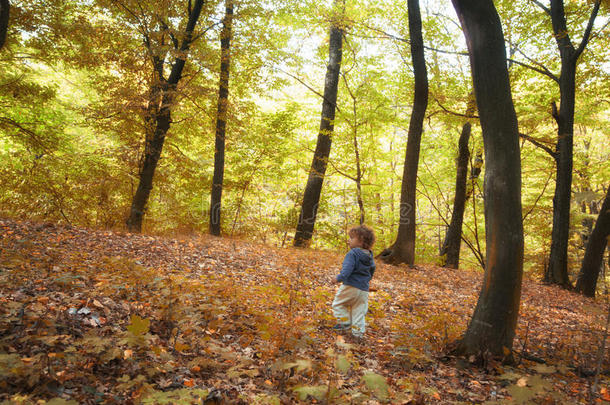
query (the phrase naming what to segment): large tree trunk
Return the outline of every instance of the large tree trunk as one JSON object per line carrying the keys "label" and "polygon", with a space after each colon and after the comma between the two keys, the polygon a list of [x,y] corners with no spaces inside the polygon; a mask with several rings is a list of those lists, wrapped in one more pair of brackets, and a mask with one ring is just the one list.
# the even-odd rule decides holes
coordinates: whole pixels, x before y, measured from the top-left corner
{"label": "large tree trunk", "polygon": [[209,230],[210,234],[218,236],[221,234],[221,202],[224,172],[225,142],[227,109],[229,90],[230,58],[230,45],[232,34],[233,6],[232,0],[226,0],[225,4],[226,8],[221,35],[221,54],[220,77],[217,112],[217,118],[215,142],[214,169],[211,194],[210,215]]}
{"label": "large tree trunk", "polygon": [[[147,129],[144,154],[139,175],[139,183],[135,194],[133,198],[129,217],[126,222],[127,227],[130,232],[141,232],[143,216],[153,185],[153,179],[156,167],[160,158],[165,138],[171,124],[171,116],[177,85],[181,78],[186,59],[186,55],[193,39],[193,32],[200,15],[205,0],[196,0],[190,12],[181,46],[177,50],[180,56],[177,56],[167,79],[163,78],[163,60],[156,56],[152,58],[155,78],[151,88],[151,92],[147,116],[144,118]],[[145,43],[149,48],[149,52],[154,54],[149,37],[145,35]]]}
{"label": "large tree trunk", "polygon": [[165,90],[162,97],[161,106],[154,116],[155,123],[152,132],[146,135],[145,148],[140,170],[138,187],[132,201],[131,212],[127,222],[127,226],[130,232],[141,232],[142,222],[145,208],[153,186],[153,178],[162,150],[166,134],[169,129],[171,122],[171,105],[173,102],[173,96]]}
{"label": "large tree trunk", "polygon": [[521,208],[521,179],[518,125],[512,99],[506,60],[505,44],[500,20],[492,0],[452,0],[464,32],[469,52],[474,87],[483,135],[486,165],[484,191],[485,197],[486,263],[483,284],[475,310],[467,330],[458,347],[458,352],[479,356],[487,352],[499,357],[505,357],[512,349],[519,309],[523,264],[523,232]]}
{"label": "large tree trunk", "polygon": [[421,17],[418,0],[407,0],[410,42],[415,84],[412,114],[410,119],[406,152],[401,189],[400,217],[397,238],[390,250],[380,256],[382,260],[394,264],[405,263],[412,267],[415,259],[415,235],[416,225],[415,220],[416,184],[421,138],[423,130],[423,123],[428,102],[428,83],[423,41]]}
{"label": "large tree trunk", "polygon": [[[442,246],[440,252],[441,258],[444,258],[443,263],[445,267],[457,269],[459,265],[463,217],[466,202],[467,190],[468,165],[470,157],[468,145],[471,132],[471,124],[468,122],[463,125],[459,140],[458,147],[457,169],[455,193],[454,201],[451,220]],[[473,93],[469,100],[466,115],[470,116],[474,114],[475,102]]]}
{"label": "large tree trunk", "polygon": [[0,49],[3,47],[6,41],[9,19],[10,9],[10,5],[9,0],[0,0]]}
{"label": "large tree trunk", "polygon": [[[334,129],[334,125],[340,68],[342,57],[342,42],[343,32],[340,27],[341,23],[337,20],[338,16],[335,16],[330,29],[329,52],[329,60],[326,73],[320,127],[317,143],[304,193],[303,200],[294,239],[294,247],[306,247],[310,244],[313,233],[324,178],[330,153],[332,136]],[[335,8],[339,2],[335,1]]]}
{"label": "large tree trunk", "polygon": [[608,237],[610,233],[610,184],[603,204],[592,232],[588,239],[584,256],[576,285],[576,290],[585,295],[591,297],[595,297],[597,282],[602,263],[604,252],[608,244]]}
{"label": "large tree trunk", "polygon": [[558,138],[556,146],[557,157],[556,162],[556,180],[553,201],[553,222],[549,263],[545,276],[545,281],[550,283],[559,285],[565,288],[571,288],[571,283],[568,274],[568,246],[570,223],[570,214],[571,192],[573,161],[573,127],[575,95],[575,64],[569,60],[562,62],[560,81],[560,110],[555,116],[558,126]]}
{"label": "large tree trunk", "polygon": [[582,40],[577,49],[573,46],[568,32],[564,10],[563,0],[551,0],[551,8],[546,10],[550,14],[555,39],[560,53],[561,63],[561,71],[559,79],[560,97],[560,103],[559,112],[553,107],[553,114],[558,126],[558,139],[556,147],[557,165],[556,185],[553,201],[553,219],[552,236],[549,263],[544,278],[546,282],[559,285],[565,288],[572,288],[568,273],[568,249],[573,158],[573,133],[575,102],[575,81],[577,61],[587,43],[600,4],[599,0],[595,4]]}

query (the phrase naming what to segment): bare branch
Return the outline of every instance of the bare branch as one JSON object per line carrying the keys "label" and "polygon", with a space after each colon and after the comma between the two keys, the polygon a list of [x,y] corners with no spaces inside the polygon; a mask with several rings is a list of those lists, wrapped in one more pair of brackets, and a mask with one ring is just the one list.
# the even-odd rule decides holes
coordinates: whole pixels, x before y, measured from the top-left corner
{"label": "bare branch", "polygon": [[586,28],[581,41],[577,49],[576,49],[574,57],[577,59],[583,51],[587,44],[590,38],[590,36],[593,26],[595,20],[599,10],[601,2],[601,0],[597,0],[594,5]]}
{"label": "bare branch", "polygon": [[439,100],[435,97],[434,98],[434,99],[441,108],[444,111],[448,113],[453,115],[470,119],[479,119],[479,116],[474,114],[465,114],[453,111],[448,109],[441,104]]}
{"label": "bare branch", "polygon": [[359,25],[365,28],[383,35],[386,39],[391,39],[406,43],[410,43],[409,39],[408,39],[391,34],[385,31],[375,27],[373,27],[363,23],[359,23],[357,24],[354,20],[350,21],[353,25]]}
{"label": "bare branch", "polygon": [[520,133],[519,132],[519,136],[524,139],[528,141],[537,147],[542,149],[550,155],[554,160],[558,160],[558,156],[556,152],[552,150],[549,146],[545,145],[539,140],[536,139],[526,134]]}
{"label": "bare branch", "polygon": [[203,6],[205,2],[204,0],[197,0],[192,8],[189,0],[189,10],[190,10],[182,41],[179,50],[182,55],[178,55],[173,65],[167,81],[170,85],[175,86],[181,78],[182,73],[186,60],[186,56],[184,56],[188,51],[191,44],[194,41],[193,36],[194,30],[200,15]]}
{"label": "bare branch", "polygon": [[167,32],[171,39],[174,47],[174,49],[178,49],[179,45],[178,39],[175,36],[171,31],[168,25],[161,17],[157,15],[157,18],[163,29]]}
{"label": "bare branch", "polygon": [[[430,203],[433,208],[437,213],[439,217],[445,224],[445,226],[449,226],[449,223],[427,192],[426,186],[425,185],[418,176],[417,179],[423,187],[424,191],[419,188],[416,189],[416,193],[417,192],[425,197]],[[461,239],[467,246],[472,252],[483,269],[484,267],[484,261],[481,252],[465,237],[462,232]]]}
{"label": "bare branch", "polygon": [[468,52],[464,51],[452,51],[444,50],[423,45],[425,49],[440,53],[447,54],[458,55],[463,56],[467,56],[469,55]]}
{"label": "bare branch", "polygon": [[204,35],[213,28],[221,24],[222,22],[222,20],[219,21],[209,26],[197,35],[193,37],[192,42],[194,42]]}
{"label": "bare branch", "polygon": [[[309,90],[318,96],[327,101],[330,102],[330,101],[326,99],[323,95],[314,89],[301,79],[298,77],[280,68],[276,67],[271,67],[274,69],[279,71],[296,80],[304,86]],[[341,113],[341,111],[336,103],[334,105],[337,110],[337,111]]]}
{"label": "bare branch", "polygon": [[356,182],[357,180],[356,178],[338,169],[329,158],[328,162],[336,172],[349,179]]}
{"label": "bare branch", "polygon": [[551,108],[552,110],[551,114],[554,119],[558,122],[559,122],[559,114],[556,102],[554,100],[551,104]]}
{"label": "bare branch", "polygon": [[550,16],[551,16],[551,12],[549,8],[543,5],[540,1],[536,0],[531,0],[531,1],[542,9],[543,9],[546,14]]}
{"label": "bare branch", "polygon": [[542,69],[540,69],[522,62],[516,60],[511,58],[507,58],[507,60],[516,64],[537,72],[550,78],[556,82],[559,83],[559,78],[547,69],[546,68]]}
{"label": "bare branch", "polygon": [[531,207],[523,216],[523,221],[525,221],[525,220],[529,214],[533,211],[540,199],[544,194],[547,187],[548,186],[553,175],[552,171],[547,179],[545,184],[541,192],[536,199]]}
{"label": "bare branch", "polygon": [[[148,26],[145,21],[138,16],[135,12],[128,7],[121,1],[117,0],[112,1],[134,18],[138,25],[138,30],[143,37],[143,41],[145,45],[148,54],[153,65],[153,69],[158,73],[160,79],[163,79],[163,72],[164,58],[160,58],[153,50],[153,49],[149,33],[150,31]],[[140,3],[137,3],[141,13],[144,15],[144,11]]]}

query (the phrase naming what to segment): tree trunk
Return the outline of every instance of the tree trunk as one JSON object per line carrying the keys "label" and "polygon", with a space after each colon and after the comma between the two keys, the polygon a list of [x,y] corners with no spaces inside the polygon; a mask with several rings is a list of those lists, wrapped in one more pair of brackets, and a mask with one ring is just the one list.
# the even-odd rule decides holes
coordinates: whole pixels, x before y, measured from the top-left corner
{"label": "tree trunk", "polygon": [[365,212],[362,194],[362,177],[363,177],[360,159],[360,153],[358,143],[358,127],[356,111],[356,99],[354,96],[353,101],[354,122],[353,131],[353,142],[355,154],[356,162],[356,175],[357,201],[359,208],[359,225],[363,225],[365,221]]}
{"label": "tree trunk", "polygon": [[8,28],[10,9],[10,5],[9,0],[0,0],[0,49],[2,49],[6,41]]}
{"label": "tree trunk", "polygon": [[[340,26],[340,21],[335,18],[330,27],[329,54],[329,60],[326,73],[320,127],[317,143],[304,193],[303,200],[294,239],[294,247],[306,247],[310,244],[313,233],[323,183],[331,147],[331,139],[334,129],[334,124],[340,68],[342,57],[342,40],[343,32]],[[335,7],[338,5],[338,1],[334,1]]]}
{"label": "tree trunk", "polygon": [[553,202],[553,219],[552,236],[549,263],[544,277],[544,281],[567,288],[572,287],[568,274],[568,249],[573,157],[573,135],[575,100],[575,81],[577,61],[587,43],[600,4],[599,0],[595,4],[582,40],[577,49],[573,46],[568,32],[564,10],[563,0],[551,0],[551,7],[547,11],[551,17],[554,36],[560,53],[561,63],[561,71],[559,79],[560,97],[560,103],[559,112],[554,106],[553,114],[558,126],[558,139],[556,147],[556,161],[557,167],[556,184]]}
{"label": "tree trunk", "polygon": [[[442,246],[440,250],[440,255],[444,262],[445,267],[457,269],[459,266],[459,257],[461,244],[461,240],[463,217],[466,201],[466,197],[468,170],[468,166],[470,155],[468,145],[471,132],[471,125],[469,121],[463,125],[458,145],[459,149],[457,161],[457,168],[455,194],[451,220]],[[469,98],[466,116],[473,115],[475,106],[474,94]]]}
{"label": "tree trunk", "polygon": [[486,165],[484,190],[485,198],[486,262],[483,285],[472,319],[458,347],[458,353],[481,356],[488,352],[495,356],[506,357],[511,351],[518,316],[523,265],[523,232],[521,208],[521,175],[518,124],[512,100],[506,60],[505,44],[500,20],[492,0],[481,1],[467,0],[452,0],[463,29],[468,47],[474,87],[483,135]]}
{"label": "tree trunk", "polygon": [[587,243],[585,253],[576,285],[576,290],[585,295],[591,297],[595,296],[597,282],[602,263],[604,252],[608,244],[608,237],[610,233],[610,187],[609,185],[603,204],[592,232],[589,237]]}
{"label": "tree trunk", "polygon": [[357,112],[357,98],[350,88],[346,75],[343,76],[345,87],[352,100],[353,123],[347,123],[351,126],[356,165],[356,176],[354,177],[344,173],[338,172],[355,181],[356,185],[356,195],[359,208],[359,223],[360,225],[364,224],[365,218],[365,212],[362,194],[362,181],[363,173],[361,165],[358,141],[358,127],[361,125],[358,123]]}
{"label": "tree trunk", "polygon": [[558,285],[568,289],[572,287],[568,274],[568,246],[570,223],[570,211],[573,157],[573,127],[575,95],[575,64],[565,60],[562,64],[560,80],[560,111],[555,115],[558,126],[558,138],[556,146],[557,157],[556,162],[556,180],[553,201],[553,222],[549,263],[545,277],[546,282]]}
{"label": "tree trunk", "polygon": [[153,186],[153,179],[155,170],[159,161],[166,134],[169,129],[171,122],[171,105],[173,101],[172,95],[166,90],[162,97],[161,106],[155,117],[155,127],[153,132],[146,136],[144,156],[139,176],[139,183],[135,194],[132,201],[131,212],[130,216],[127,221],[127,227],[130,232],[141,232],[142,221],[146,205]]}
{"label": "tree trunk", "polygon": [[[190,12],[181,46],[177,50],[181,56],[177,56],[167,79],[163,78],[163,60],[155,56],[153,60],[155,79],[151,87],[151,95],[148,109],[149,113],[145,119],[147,130],[144,154],[139,175],[139,183],[135,194],[133,198],[129,217],[126,222],[127,227],[130,232],[141,232],[143,216],[153,184],[153,178],[162,150],[165,138],[171,124],[171,116],[177,85],[181,78],[186,59],[186,55],[193,40],[193,32],[200,15],[205,0],[196,0]],[[154,53],[151,48],[150,37],[145,36],[145,43],[151,53]]]}
{"label": "tree trunk", "polygon": [[428,82],[422,33],[422,26],[419,5],[419,0],[407,0],[411,52],[414,74],[414,96],[412,112],[409,126],[406,152],[401,189],[400,218],[396,240],[388,252],[380,256],[382,260],[394,264],[405,263],[412,267],[415,259],[415,235],[416,225],[415,220],[416,184],[421,138],[423,130],[423,123],[428,102]]}
{"label": "tree trunk", "polygon": [[217,118],[215,142],[214,167],[211,195],[210,214],[209,233],[213,235],[220,236],[221,232],[221,202],[224,172],[225,142],[227,109],[229,90],[230,58],[230,43],[232,35],[233,5],[233,0],[226,0],[225,3],[226,8],[221,35],[221,54],[220,77],[217,113]]}

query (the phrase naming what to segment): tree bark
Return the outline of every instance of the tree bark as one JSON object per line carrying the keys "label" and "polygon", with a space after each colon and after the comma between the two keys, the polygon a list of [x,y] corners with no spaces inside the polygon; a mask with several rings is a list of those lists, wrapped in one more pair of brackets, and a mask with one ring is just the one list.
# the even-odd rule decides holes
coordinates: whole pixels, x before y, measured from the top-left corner
{"label": "tree bark", "polygon": [[144,154],[139,175],[139,183],[135,194],[133,198],[129,217],[126,222],[127,227],[130,232],[141,232],[142,222],[149,196],[153,186],[153,178],[162,150],[165,138],[171,124],[171,116],[177,85],[181,78],[186,59],[186,55],[193,40],[193,32],[198,20],[205,0],[196,0],[190,12],[181,46],[177,50],[181,56],[177,56],[167,79],[163,75],[163,60],[157,56],[152,48],[149,35],[145,34],[144,42],[153,56],[152,60],[155,78],[151,86],[148,114],[145,118],[145,122],[147,129]]}
{"label": "tree bark", "polygon": [[361,166],[359,148],[357,138],[357,131],[358,130],[354,129],[354,134],[353,141],[355,153],[356,161],[356,177],[357,199],[360,214],[359,219],[359,225],[363,225],[365,221],[365,212],[362,194],[362,179],[363,175]]}
{"label": "tree bark", "polygon": [[414,265],[415,257],[415,237],[416,225],[415,221],[416,199],[416,184],[421,138],[423,130],[423,123],[428,102],[428,82],[422,33],[422,24],[418,0],[408,0],[408,15],[411,52],[414,74],[414,95],[412,113],[409,125],[408,136],[401,190],[400,217],[397,236],[396,240],[390,249],[380,256],[383,261],[394,264],[405,263],[410,266]]}
{"label": "tree bark", "polygon": [[221,232],[221,202],[224,172],[225,142],[227,110],[229,90],[230,58],[230,44],[232,36],[233,4],[233,0],[226,0],[225,3],[226,8],[223,23],[223,29],[221,33],[221,54],[220,77],[217,112],[217,119],[215,141],[214,170],[212,183],[210,212],[209,233],[213,235],[220,236]]}
{"label": "tree bark", "polygon": [[568,249],[573,158],[573,129],[574,123],[576,67],[578,59],[588,41],[592,26],[600,6],[599,0],[595,4],[582,40],[578,48],[573,47],[567,28],[563,0],[551,0],[551,7],[547,11],[551,17],[554,36],[560,53],[561,63],[561,70],[559,79],[560,103],[559,111],[553,106],[553,114],[558,126],[558,140],[556,146],[556,184],[553,201],[553,221],[551,247],[549,257],[549,263],[544,278],[546,282],[568,288],[572,287],[568,273]]}
{"label": "tree bark", "polygon": [[[459,266],[459,259],[461,243],[462,226],[467,194],[467,188],[468,166],[470,155],[468,145],[471,132],[471,124],[468,122],[463,125],[458,144],[459,148],[457,162],[457,168],[455,194],[451,220],[442,246],[440,252],[441,258],[444,258],[444,267],[457,269]],[[474,94],[469,99],[466,114],[468,116],[473,115],[475,106]]]}
{"label": "tree bark", "polygon": [[468,47],[474,87],[483,135],[486,165],[484,191],[485,198],[486,262],[483,284],[473,316],[457,350],[463,354],[481,356],[487,353],[504,358],[511,353],[519,309],[523,264],[523,232],[521,208],[521,175],[518,125],[511,94],[506,58],[505,44],[500,20],[492,0],[452,0],[463,29]]}
{"label": "tree bark", "polygon": [[[330,153],[334,125],[340,68],[342,57],[342,43],[343,31],[340,27],[340,22],[335,19],[331,24],[329,46],[329,60],[326,73],[320,126],[317,143],[304,193],[303,200],[294,239],[294,247],[307,247],[311,242],[324,178]],[[333,4],[338,5],[338,0]]]}
{"label": "tree bark", "polygon": [[0,0],[0,49],[2,49],[5,44],[7,36],[8,26],[9,22],[10,6],[9,0]]}
{"label": "tree bark", "polygon": [[608,245],[608,237],[610,233],[610,186],[609,186],[601,209],[592,232],[588,239],[584,256],[576,285],[576,290],[585,295],[591,297],[595,296],[596,289],[605,249]]}

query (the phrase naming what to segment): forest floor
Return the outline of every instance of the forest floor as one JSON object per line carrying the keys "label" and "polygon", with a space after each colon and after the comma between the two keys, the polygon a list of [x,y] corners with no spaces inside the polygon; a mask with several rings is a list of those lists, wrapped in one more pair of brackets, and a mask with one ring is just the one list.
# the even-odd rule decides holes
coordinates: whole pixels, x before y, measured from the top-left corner
{"label": "forest floor", "polygon": [[[603,373],[598,378],[595,395],[591,394],[606,322],[607,305],[525,278],[515,348],[516,365],[508,367],[490,359],[482,365],[448,355],[451,345],[463,332],[475,306],[482,273],[468,269],[452,270],[425,264],[413,268],[388,266],[378,262],[370,302],[365,341],[334,333],[330,305],[337,286],[332,283],[344,255],[316,250],[281,249],[240,240],[206,236],[171,238],[102,231],[51,224],[0,219],[0,402],[20,404],[137,403],[163,404],[215,403],[240,404],[345,403],[439,404],[460,403],[610,403],[610,378]],[[600,370],[610,370],[610,357],[606,351]],[[536,357],[545,363],[523,359]]]}

